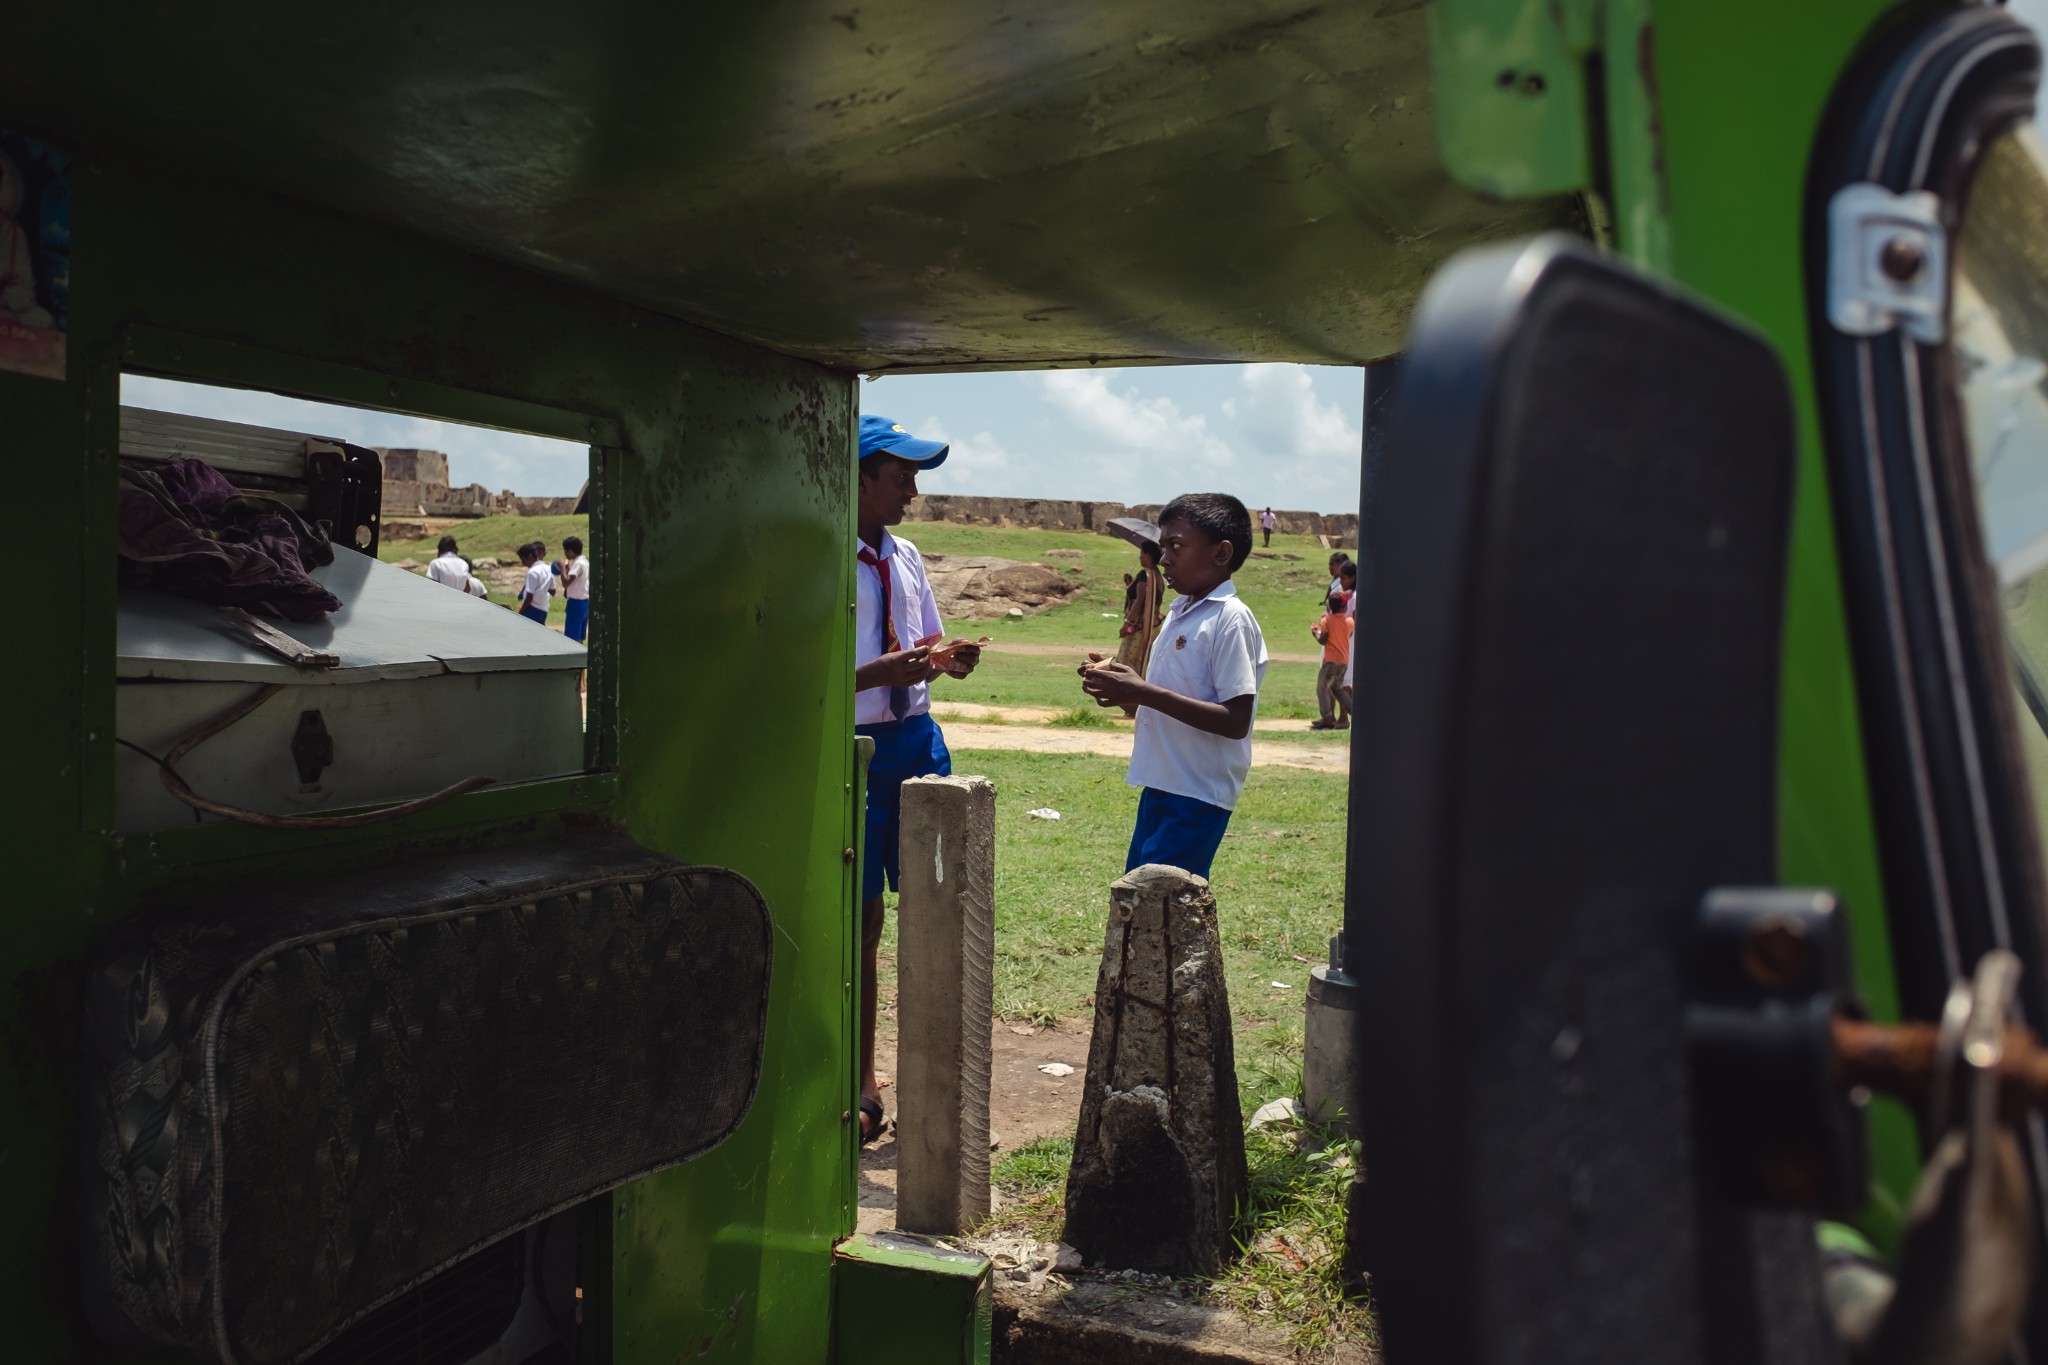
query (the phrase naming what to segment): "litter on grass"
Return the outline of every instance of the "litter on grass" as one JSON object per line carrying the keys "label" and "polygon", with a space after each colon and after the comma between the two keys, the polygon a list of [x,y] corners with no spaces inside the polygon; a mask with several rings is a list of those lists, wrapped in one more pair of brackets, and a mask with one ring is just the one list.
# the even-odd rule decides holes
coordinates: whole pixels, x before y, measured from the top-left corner
{"label": "litter on grass", "polygon": [[1272,987],[1279,989],[1290,989],[1290,984],[1286,982],[1276,980],[1271,982]]}
{"label": "litter on grass", "polygon": [[1026,813],[1029,818],[1051,821],[1060,821],[1061,815],[1059,811],[1048,807],[1031,809]]}
{"label": "litter on grass", "polygon": [[1046,1074],[1056,1077],[1064,1077],[1074,1073],[1075,1068],[1068,1064],[1060,1062],[1050,1062],[1039,1065],[1038,1070]]}

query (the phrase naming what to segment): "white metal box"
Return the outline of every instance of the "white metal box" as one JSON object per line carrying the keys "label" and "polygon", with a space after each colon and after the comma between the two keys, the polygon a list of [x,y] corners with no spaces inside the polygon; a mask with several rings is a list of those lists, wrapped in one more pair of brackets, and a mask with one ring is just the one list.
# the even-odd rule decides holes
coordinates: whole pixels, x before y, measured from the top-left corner
{"label": "white metal box", "polygon": [[[301,668],[257,647],[212,606],[155,591],[121,591],[117,646],[117,735],[157,757],[267,683],[286,689],[179,761],[179,774],[202,796],[270,815],[311,814],[413,799],[478,774],[502,783],[576,772],[584,767],[582,707],[577,680],[587,661],[584,646],[506,609],[337,545],[335,562],[313,572],[344,604],[324,621],[267,623],[312,649],[340,657],[336,668]],[[218,818],[200,815],[168,792],[152,758],[125,746],[116,749],[116,823],[121,830],[152,830]],[[332,742],[332,761],[306,782],[292,746],[309,711]]]}

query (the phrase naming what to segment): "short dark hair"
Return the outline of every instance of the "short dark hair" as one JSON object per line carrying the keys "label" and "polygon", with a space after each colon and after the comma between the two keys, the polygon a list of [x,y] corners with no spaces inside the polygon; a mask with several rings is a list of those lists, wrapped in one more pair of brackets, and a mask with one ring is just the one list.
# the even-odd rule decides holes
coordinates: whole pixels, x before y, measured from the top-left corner
{"label": "short dark hair", "polygon": [[1348,559],[1339,567],[1339,574],[1340,578],[1345,575],[1347,571],[1355,578],[1357,573],[1357,566],[1355,562]]}
{"label": "short dark hair", "polygon": [[1158,514],[1161,527],[1171,520],[1184,520],[1199,529],[1215,543],[1227,542],[1233,547],[1229,570],[1234,573],[1250,555],[1252,530],[1250,514],[1243,503],[1231,495],[1219,493],[1198,493],[1177,496]]}
{"label": "short dark hair", "polygon": [[456,553],[458,547],[457,540],[451,535],[444,535],[439,538],[437,552],[444,555]]}
{"label": "short dark hair", "polygon": [[857,463],[857,472],[860,477],[872,480],[880,477],[888,464],[899,461],[899,457],[884,451],[875,451],[859,459]]}
{"label": "short dark hair", "polygon": [[1351,562],[1348,553],[1342,550],[1334,550],[1329,557],[1330,562],[1335,563],[1346,563]]}
{"label": "short dark hair", "polygon": [[1330,593],[1327,599],[1327,605],[1329,610],[1334,613],[1341,613],[1345,605],[1343,595],[1339,593]]}
{"label": "short dark hair", "polygon": [[565,537],[562,543],[564,551],[574,554],[581,554],[584,547],[580,537],[570,535]]}

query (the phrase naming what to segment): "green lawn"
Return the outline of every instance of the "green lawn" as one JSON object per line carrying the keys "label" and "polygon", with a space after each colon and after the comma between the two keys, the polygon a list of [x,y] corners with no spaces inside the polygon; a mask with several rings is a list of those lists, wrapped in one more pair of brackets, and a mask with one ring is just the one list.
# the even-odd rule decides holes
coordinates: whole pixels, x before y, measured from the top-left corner
{"label": "green lawn", "polygon": [[[997,786],[995,1006],[1004,1017],[1041,1020],[1087,1013],[1095,986],[1109,902],[1108,885],[1122,874],[1138,793],[1124,784],[1124,763],[1101,757],[967,750],[954,752],[955,773],[987,775]],[[1346,779],[1338,774],[1262,766],[1254,769],[1212,870],[1236,1033],[1241,1094],[1248,1114],[1259,1102],[1298,1093],[1304,999],[1310,963],[1327,960],[1328,940],[1341,924]],[[1043,806],[1062,812],[1058,822],[1030,819],[1025,812]],[[894,916],[884,950],[893,957]]]}
{"label": "green lawn", "polygon": [[[1072,706],[1081,698],[1074,669],[1087,649],[1114,652],[1118,621],[1102,618],[1103,611],[1122,612],[1123,574],[1137,569],[1136,551],[1125,542],[1102,534],[969,527],[938,523],[907,523],[901,530],[924,551],[943,554],[984,555],[1052,564],[1085,585],[1069,603],[1034,616],[947,624],[956,634],[992,636],[995,642],[1075,645],[1072,657],[991,653],[971,680],[939,682],[936,698],[1005,706]],[[1240,594],[1259,620],[1270,651],[1305,654],[1317,651],[1307,627],[1320,613],[1321,594],[1327,586],[1326,552],[1309,536],[1276,536],[1270,558],[1252,557],[1235,577]],[[589,543],[588,516],[496,516],[461,522],[450,529],[465,556],[516,561],[515,546],[539,538],[558,556],[563,537],[574,533]],[[1258,712],[1263,718],[1313,719],[1317,714],[1314,697],[1315,663],[1277,662],[1269,666]],[[410,558],[423,564],[435,557],[439,533],[421,540],[380,543],[379,557],[389,563]],[[1084,559],[1046,558],[1047,550],[1079,550]],[[563,615],[563,599],[551,601],[550,619]]]}
{"label": "green lawn", "polygon": [[563,537],[573,534],[584,540],[588,549],[590,538],[588,515],[576,515],[527,517],[503,515],[458,522],[447,530],[418,540],[402,542],[381,541],[377,557],[388,563],[410,558],[423,564],[436,557],[436,545],[441,534],[456,536],[463,556],[472,559],[487,557],[510,563],[517,560],[516,546],[537,539],[546,543],[550,557],[559,557]]}
{"label": "green lawn", "polygon": [[[1068,708],[1087,701],[1075,670],[1085,654],[1078,646],[1071,655],[1006,653],[992,645],[973,674],[964,679],[941,678],[933,685],[933,700],[995,705]],[[1316,664],[1279,661],[1268,665],[1257,713],[1262,718],[1314,719],[1318,714],[1315,703]]]}
{"label": "green lawn", "polygon": [[[1083,590],[1061,607],[1020,619],[1007,618],[977,625],[976,632],[1029,643],[1070,644],[1110,651],[1116,644],[1117,621],[1102,618],[1103,611],[1121,614],[1124,588],[1121,575],[1139,568],[1137,551],[1125,541],[1103,534],[971,527],[939,523],[907,523],[899,530],[923,551],[943,554],[986,555],[1053,565],[1083,584]],[[1313,537],[1276,535],[1269,559],[1256,552],[1233,578],[1239,593],[1261,623],[1270,650],[1311,653],[1317,648],[1307,632],[1310,622],[1321,615],[1323,595],[1328,586],[1327,556]],[[1083,559],[1047,558],[1048,550],[1080,551]],[[1282,558],[1283,553],[1301,556],[1296,561]]]}

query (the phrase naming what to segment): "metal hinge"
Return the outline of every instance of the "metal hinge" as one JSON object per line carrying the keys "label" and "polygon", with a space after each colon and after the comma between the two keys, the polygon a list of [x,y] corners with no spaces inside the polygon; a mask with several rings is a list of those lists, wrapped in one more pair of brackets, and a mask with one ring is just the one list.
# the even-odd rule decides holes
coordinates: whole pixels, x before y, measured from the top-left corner
{"label": "metal hinge", "polygon": [[1846,185],[1835,193],[1829,205],[1829,320],[1838,331],[1857,336],[1875,336],[1901,326],[1916,340],[1929,344],[1939,343],[1945,335],[1947,279],[1947,238],[1940,220],[1941,199],[1929,191],[1895,193],[1875,183]]}

